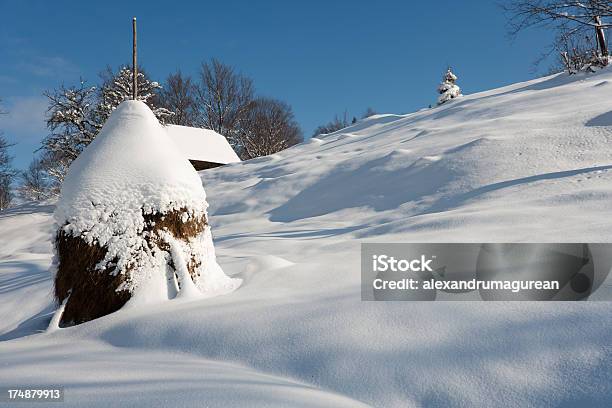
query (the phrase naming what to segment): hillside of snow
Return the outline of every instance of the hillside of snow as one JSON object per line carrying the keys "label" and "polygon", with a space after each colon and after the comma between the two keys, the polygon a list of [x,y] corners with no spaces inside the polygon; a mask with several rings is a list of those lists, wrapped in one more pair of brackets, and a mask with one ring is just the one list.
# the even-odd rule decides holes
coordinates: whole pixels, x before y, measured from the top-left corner
{"label": "hillside of snow", "polygon": [[23,205],[0,214],[0,386],[55,384],[66,387],[65,406],[111,406],[120,401],[129,406],[319,406],[323,407],[490,406],[612,406],[612,302],[361,302],[360,297],[360,242],[609,242],[612,234],[612,69],[586,76],[552,76],[463,97],[438,107],[406,115],[377,115],[338,132],[316,138],[275,155],[200,172],[206,190],[218,262],[227,274],[244,279],[242,286],[226,296],[188,302],[178,300],[122,311],[81,325],[43,334],[52,312],[50,264],[53,203]]}

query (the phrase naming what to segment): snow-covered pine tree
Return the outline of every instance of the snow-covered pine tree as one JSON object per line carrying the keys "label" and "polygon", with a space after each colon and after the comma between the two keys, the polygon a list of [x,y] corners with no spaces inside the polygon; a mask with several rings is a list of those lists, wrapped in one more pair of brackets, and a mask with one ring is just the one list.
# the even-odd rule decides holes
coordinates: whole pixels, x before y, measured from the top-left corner
{"label": "snow-covered pine tree", "polygon": [[461,89],[456,84],[457,76],[452,72],[450,67],[449,67],[443,78],[443,82],[439,85],[438,90],[440,96],[438,99],[438,106],[448,101],[457,97],[461,96]]}
{"label": "snow-covered pine tree", "polygon": [[[98,113],[103,124],[117,106],[122,102],[132,98],[133,80],[133,72],[129,67],[124,66],[115,74],[110,67],[101,75],[104,82],[100,90],[99,97]],[[143,70],[139,66],[137,75],[138,79],[138,99],[148,105],[156,117],[163,125],[167,120],[174,113],[158,105],[157,95],[162,87],[158,82],[151,81]]]}

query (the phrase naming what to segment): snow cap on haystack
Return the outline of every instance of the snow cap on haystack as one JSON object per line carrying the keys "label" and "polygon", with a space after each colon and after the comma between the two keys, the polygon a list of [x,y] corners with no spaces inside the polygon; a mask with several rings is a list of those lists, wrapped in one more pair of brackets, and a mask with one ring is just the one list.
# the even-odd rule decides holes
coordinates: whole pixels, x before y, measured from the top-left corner
{"label": "snow cap on haystack", "polygon": [[56,255],[54,263],[56,267],[55,294],[59,303],[65,302],[63,324],[78,323],[118,310],[127,302],[134,303],[155,299],[201,294],[210,296],[229,292],[239,285],[240,281],[226,276],[216,262],[210,229],[208,224],[206,196],[200,178],[189,162],[183,157],[147,105],[139,101],[125,101],[118,106],[95,139],[72,164],[62,186],[61,195],[54,216],[58,229],[55,245]]}

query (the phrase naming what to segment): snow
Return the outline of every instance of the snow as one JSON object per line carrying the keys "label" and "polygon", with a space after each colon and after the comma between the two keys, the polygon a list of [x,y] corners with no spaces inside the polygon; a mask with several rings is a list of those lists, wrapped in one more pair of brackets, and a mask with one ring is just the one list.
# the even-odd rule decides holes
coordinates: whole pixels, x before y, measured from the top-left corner
{"label": "snow", "polygon": [[224,136],[212,130],[208,129],[195,128],[177,125],[167,125],[166,128],[170,137],[176,144],[181,152],[187,159],[207,162],[225,164],[239,162],[241,161]]}
{"label": "snow", "polygon": [[[154,301],[150,294],[157,293],[164,298],[167,259],[164,251],[151,249],[146,236],[142,233],[145,226],[144,215],[149,214],[186,210],[183,216],[200,218],[206,215],[207,206],[206,195],[196,172],[174,145],[164,129],[144,102],[138,101],[125,101],[114,110],[97,137],[72,164],[62,186],[61,196],[54,214],[56,225],[67,233],[108,249],[105,259],[96,267],[102,270],[111,265],[116,265],[115,273],[126,273],[125,289],[133,293],[143,286],[148,288],[146,295],[133,297]],[[235,288],[239,282],[226,277],[216,263],[210,231],[205,231],[204,238],[190,244],[195,249],[185,248],[186,254],[197,250],[212,253],[202,264],[202,272],[221,286]],[[148,280],[154,280],[160,289],[153,292]]]}
{"label": "snow", "polygon": [[52,250],[43,233],[51,224],[49,207],[29,205],[0,213],[0,312],[2,317],[0,341],[0,384],[64,384],[67,405],[107,406],[122,401],[129,406],[361,406],[392,407],[423,406],[612,406],[612,302],[361,302],[360,297],[360,242],[609,242],[612,229],[609,204],[612,199],[612,103],[609,99],[612,70],[589,75],[546,77],[456,99],[452,103],[406,115],[376,115],[350,127],[268,157],[230,165],[200,173],[210,199],[209,213],[215,236],[216,259],[228,275],[245,279],[241,288],[225,296],[167,302],[145,307],[133,307],[78,326],[38,335],[51,319],[50,301],[51,279],[44,271]]}
{"label": "snow", "polygon": [[456,84],[457,77],[449,68],[444,76],[443,81],[438,87],[438,91],[441,95],[438,99],[438,105],[442,104],[460,96],[462,96],[460,88]]}

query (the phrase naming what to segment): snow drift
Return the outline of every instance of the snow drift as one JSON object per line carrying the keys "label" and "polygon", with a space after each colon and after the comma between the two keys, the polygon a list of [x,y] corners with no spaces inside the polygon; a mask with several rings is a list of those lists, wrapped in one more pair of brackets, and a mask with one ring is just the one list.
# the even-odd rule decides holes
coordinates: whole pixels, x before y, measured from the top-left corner
{"label": "snow drift", "polygon": [[[405,115],[377,115],[338,132],[322,136],[281,153],[200,173],[209,196],[217,259],[227,275],[245,278],[242,287],[226,296],[187,302],[164,302],[152,307],[126,309],[81,325],[49,334],[34,334],[50,320],[48,263],[51,251],[45,232],[51,225],[50,207],[28,205],[0,213],[0,317],[0,358],[0,384],[63,384],[66,388],[66,406],[153,406],[170,405],[190,407],[351,406],[367,405],[376,407],[461,406],[612,406],[612,302],[361,302],[360,297],[360,242],[609,242],[612,235],[612,100],[612,69],[591,75],[553,76],[462,97],[436,108]],[[612,299],[612,286],[599,288],[597,293]]]}
{"label": "snow drift", "polygon": [[97,137],[72,164],[62,186],[61,196],[54,215],[57,226],[55,296],[59,304],[67,300],[61,321],[65,324],[83,322],[116,311],[127,302],[152,301],[174,297],[179,289],[174,281],[177,277],[181,297],[197,295],[200,291],[209,296],[230,292],[240,281],[228,278],[217,264],[207,215],[206,196],[200,180],[188,161],[184,159],[146,104],[139,101],[125,101],[117,107]]}

